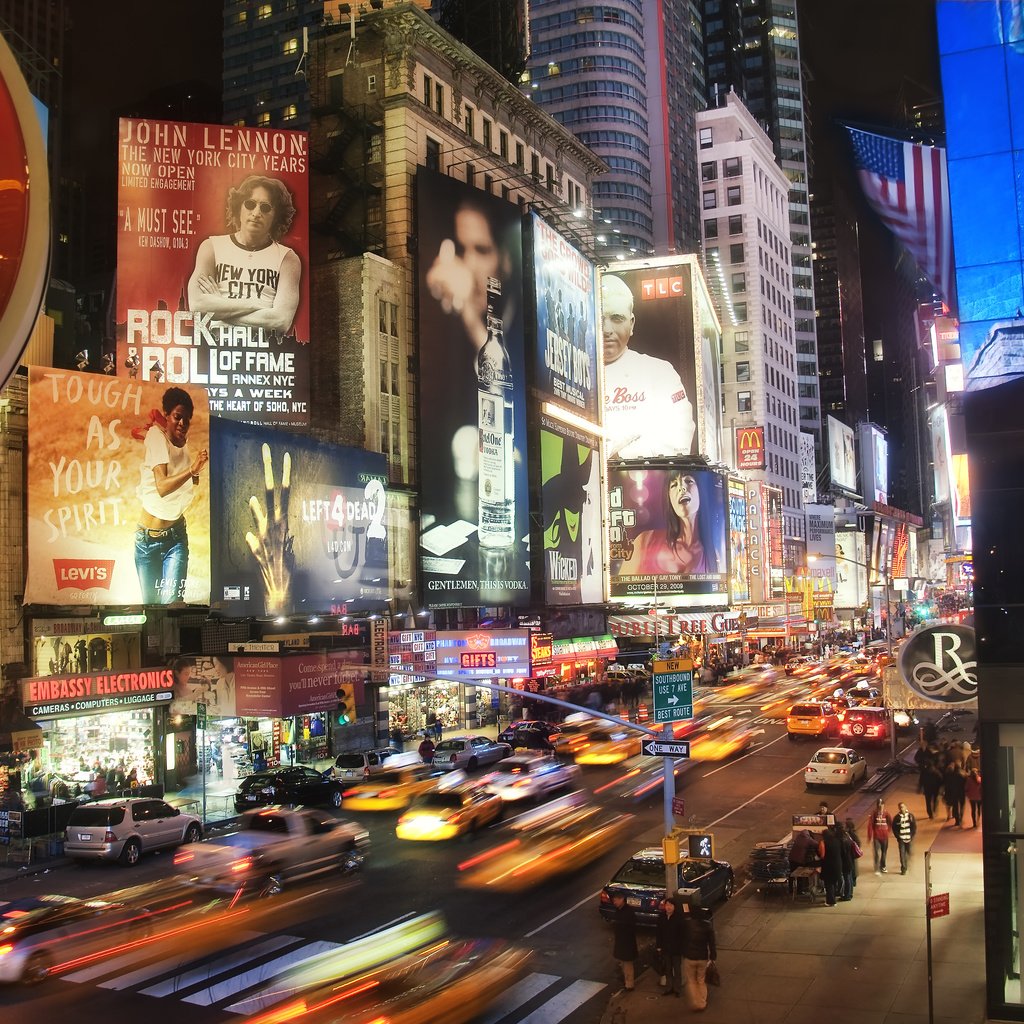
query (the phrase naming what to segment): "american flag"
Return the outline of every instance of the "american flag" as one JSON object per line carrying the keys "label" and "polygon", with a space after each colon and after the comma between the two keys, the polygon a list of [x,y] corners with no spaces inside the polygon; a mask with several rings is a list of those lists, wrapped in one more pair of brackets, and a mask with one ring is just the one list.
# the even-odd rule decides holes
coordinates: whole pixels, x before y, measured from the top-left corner
{"label": "american flag", "polygon": [[955,308],[952,238],[945,150],[849,128],[859,179],[869,201],[885,223],[909,251],[936,291],[950,308]]}

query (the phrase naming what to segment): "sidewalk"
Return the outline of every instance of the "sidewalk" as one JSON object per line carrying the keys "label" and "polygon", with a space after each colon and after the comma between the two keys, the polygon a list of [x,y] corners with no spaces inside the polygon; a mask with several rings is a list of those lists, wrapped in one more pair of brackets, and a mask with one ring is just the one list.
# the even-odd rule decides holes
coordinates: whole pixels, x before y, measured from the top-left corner
{"label": "sidewalk", "polygon": [[[856,798],[848,810],[866,847],[853,900],[828,908],[820,898],[815,905],[791,901],[786,892],[765,896],[750,882],[714,914],[722,987],[711,988],[707,1010],[698,1017],[706,1024],[923,1024],[928,1018],[924,851],[931,849],[932,894],[950,894],[950,916],[932,920],[934,1022],[938,1024],[981,1024],[986,1021],[985,1000],[982,861],[980,830],[959,831],[926,817],[914,775],[903,775],[883,795],[889,810],[904,800],[917,818],[918,828],[909,872],[901,877],[895,841],[889,841],[889,874],[875,875],[865,836],[867,815],[876,798],[868,793]],[[601,1024],[676,1024],[681,1017],[695,1017],[684,1000],[662,999],[658,976],[648,968],[639,975],[634,992],[617,991],[607,1007]]]}

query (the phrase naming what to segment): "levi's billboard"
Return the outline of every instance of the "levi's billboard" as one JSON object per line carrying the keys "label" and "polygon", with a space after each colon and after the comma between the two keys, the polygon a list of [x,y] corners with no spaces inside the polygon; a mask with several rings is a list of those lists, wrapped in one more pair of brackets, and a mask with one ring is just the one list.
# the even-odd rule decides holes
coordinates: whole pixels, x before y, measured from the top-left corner
{"label": "levi's billboard", "polygon": [[133,379],[207,387],[212,413],[226,418],[297,427],[309,425],[308,140],[305,132],[122,118],[119,122],[117,322],[117,373]]}
{"label": "levi's billboard", "polygon": [[748,427],[736,427],[736,440],[737,468],[744,470],[763,470],[765,466],[764,426]]}
{"label": "levi's billboard", "polygon": [[26,494],[28,525],[28,571],[24,601],[29,604],[106,606],[208,603],[210,592],[210,480],[217,467],[208,465],[210,423],[206,392],[202,387],[189,388],[41,367],[28,368],[28,464]]}
{"label": "levi's billboard", "polygon": [[233,616],[286,615],[301,612],[343,613],[381,607],[390,595],[387,470],[385,455],[328,444],[308,437],[216,419],[212,430],[212,453],[220,484],[212,494],[211,520],[218,542],[213,553],[212,604]]}
{"label": "levi's billboard", "polygon": [[530,214],[529,223],[532,243],[533,277],[537,334],[535,356],[535,385],[543,396],[594,423],[598,422],[598,395],[595,273],[593,264],[536,214]]}

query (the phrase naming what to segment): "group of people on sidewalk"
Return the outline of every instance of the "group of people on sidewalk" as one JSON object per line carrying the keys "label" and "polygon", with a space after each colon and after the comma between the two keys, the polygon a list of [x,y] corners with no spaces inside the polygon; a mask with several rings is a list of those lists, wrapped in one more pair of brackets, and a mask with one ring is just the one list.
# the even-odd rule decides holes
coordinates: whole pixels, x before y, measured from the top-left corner
{"label": "group of people on sidewalk", "polygon": [[862,855],[860,840],[853,819],[848,818],[825,827],[818,838],[808,830],[795,834],[789,855],[791,869],[802,867],[818,867],[825,892],[826,905],[835,906],[838,901],[852,901],[857,879],[857,861]]}
{"label": "group of people on sidewalk", "polygon": [[[691,1009],[699,1012],[706,1008],[708,1000],[708,970],[714,968],[717,952],[712,914],[708,908],[687,906],[676,897],[663,899],[656,924],[656,951],[661,973],[661,984],[665,989],[662,995],[682,997],[684,987]],[[613,922],[613,955],[621,966],[625,990],[630,991],[635,988],[635,963],[639,956],[637,941],[635,913],[622,894],[613,894],[612,900],[615,911]]]}
{"label": "group of people on sidewalk", "polygon": [[946,822],[952,821],[955,828],[963,828],[966,808],[971,810],[971,828],[977,828],[981,819],[981,783],[979,751],[972,748],[970,742],[951,740],[941,742],[923,733],[915,759],[919,777],[918,790],[923,794],[928,818],[935,818],[940,798],[946,810]]}

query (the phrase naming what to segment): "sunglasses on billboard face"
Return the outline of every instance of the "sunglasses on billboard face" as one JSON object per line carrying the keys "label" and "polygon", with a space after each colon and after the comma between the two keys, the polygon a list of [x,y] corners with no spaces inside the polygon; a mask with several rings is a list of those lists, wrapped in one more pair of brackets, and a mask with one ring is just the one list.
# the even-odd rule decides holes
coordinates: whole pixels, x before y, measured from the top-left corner
{"label": "sunglasses on billboard face", "polygon": [[273,210],[272,204],[265,202],[258,202],[253,199],[247,199],[242,203],[246,210],[251,211],[255,210],[258,205],[260,212],[264,215],[269,215]]}

